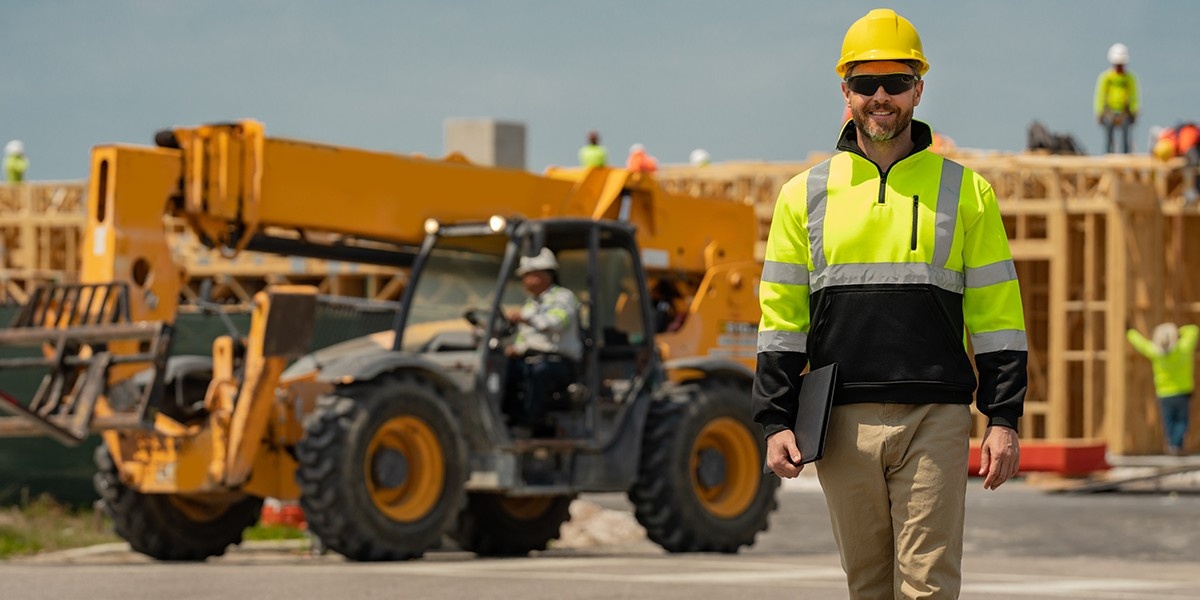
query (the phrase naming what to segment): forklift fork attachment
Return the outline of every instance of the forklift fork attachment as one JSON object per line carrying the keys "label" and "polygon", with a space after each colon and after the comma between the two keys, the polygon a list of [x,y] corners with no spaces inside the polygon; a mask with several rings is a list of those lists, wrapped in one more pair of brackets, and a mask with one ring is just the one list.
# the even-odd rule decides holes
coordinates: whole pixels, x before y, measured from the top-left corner
{"label": "forklift fork attachment", "polygon": [[[0,410],[14,416],[0,418],[0,437],[46,434],[67,445],[79,445],[92,430],[147,427],[147,408],[156,405],[161,397],[172,328],[163,322],[130,323],[126,284],[48,284],[36,290],[8,329],[0,331],[0,347],[42,348],[42,355],[0,359],[0,372],[17,369],[49,369],[27,406],[9,394],[0,391]],[[113,414],[93,420],[97,400],[109,394],[109,368],[123,364],[143,364],[154,369],[151,384],[140,390],[133,402],[109,402]]]}

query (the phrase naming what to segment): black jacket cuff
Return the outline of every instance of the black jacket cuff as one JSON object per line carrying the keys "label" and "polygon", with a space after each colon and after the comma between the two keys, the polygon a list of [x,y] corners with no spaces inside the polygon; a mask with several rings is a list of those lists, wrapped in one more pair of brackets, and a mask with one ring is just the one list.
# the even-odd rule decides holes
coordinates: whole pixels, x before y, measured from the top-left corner
{"label": "black jacket cuff", "polygon": [[791,429],[795,422],[798,405],[798,396],[800,375],[807,363],[806,354],[798,352],[760,352],[757,356],[756,376],[754,383],[751,404],[752,418],[763,427],[764,438],[785,429]]}

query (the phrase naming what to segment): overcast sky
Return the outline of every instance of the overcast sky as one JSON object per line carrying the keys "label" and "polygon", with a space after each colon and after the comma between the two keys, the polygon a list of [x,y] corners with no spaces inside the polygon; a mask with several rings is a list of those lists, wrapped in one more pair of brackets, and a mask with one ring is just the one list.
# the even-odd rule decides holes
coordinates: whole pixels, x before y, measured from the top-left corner
{"label": "overcast sky", "polygon": [[[743,159],[796,160],[834,144],[843,106],[834,69],[845,28],[879,2],[593,0],[589,2],[472,0],[347,1],[287,0],[69,0],[37,2],[2,0],[0,18],[0,142],[17,137],[26,143],[32,180],[85,178],[90,146],[110,142],[150,143],[157,128],[245,118],[262,120],[270,135],[399,152],[442,155],[445,118],[485,117],[526,123],[528,168],[538,171],[551,164],[572,164],[587,129],[598,129],[613,158],[622,161],[630,144],[640,141],[664,163],[685,162],[690,149],[703,146],[718,161]],[[1142,84],[1143,108],[1136,132],[1137,149],[1145,152],[1148,126],[1200,118],[1200,2],[1022,0],[999,2],[928,0],[891,3],[919,29],[931,67],[918,117],[966,147],[1014,151],[1024,147],[1027,126],[1037,118],[1053,132],[1073,134],[1090,153],[1101,150],[1101,133],[1092,116],[1092,94],[1109,45],[1119,40],[1131,47],[1130,67]]]}

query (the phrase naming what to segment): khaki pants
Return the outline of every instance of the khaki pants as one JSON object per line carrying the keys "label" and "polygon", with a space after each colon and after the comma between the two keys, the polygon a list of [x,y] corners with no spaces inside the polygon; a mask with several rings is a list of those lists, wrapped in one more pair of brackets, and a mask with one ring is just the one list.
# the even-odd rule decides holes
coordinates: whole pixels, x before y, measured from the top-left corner
{"label": "khaki pants", "polygon": [[833,407],[824,458],[815,464],[828,506],[852,600],[870,600],[922,598],[957,598],[961,585],[961,567],[971,415],[967,405],[933,404],[918,405],[865,403]]}

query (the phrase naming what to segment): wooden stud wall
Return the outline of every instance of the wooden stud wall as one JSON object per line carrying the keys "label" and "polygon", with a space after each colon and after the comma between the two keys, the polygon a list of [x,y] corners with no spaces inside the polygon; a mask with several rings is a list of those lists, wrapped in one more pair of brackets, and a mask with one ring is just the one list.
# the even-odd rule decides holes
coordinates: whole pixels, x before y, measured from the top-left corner
{"label": "wooden stud wall", "polygon": [[198,296],[201,282],[211,281],[213,297],[224,303],[248,305],[256,292],[269,285],[286,284],[314,285],[321,294],[383,300],[399,300],[407,279],[406,270],[380,266],[251,252],[244,252],[231,259],[225,258],[203,245],[190,229],[180,220],[167,219],[169,244],[177,262],[185,267],[189,279],[183,291],[185,297],[193,300]]}
{"label": "wooden stud wall", "polygon": [[30,185],[0,184],[0,288],[0,300],[24,301],[33,288],[42,282],[60,280],[72,280],[78,276],[81,233],[85,221],[83,186],[78,182],[44,182]]}

